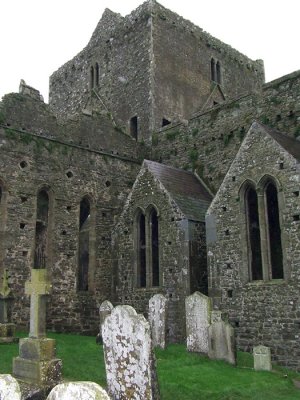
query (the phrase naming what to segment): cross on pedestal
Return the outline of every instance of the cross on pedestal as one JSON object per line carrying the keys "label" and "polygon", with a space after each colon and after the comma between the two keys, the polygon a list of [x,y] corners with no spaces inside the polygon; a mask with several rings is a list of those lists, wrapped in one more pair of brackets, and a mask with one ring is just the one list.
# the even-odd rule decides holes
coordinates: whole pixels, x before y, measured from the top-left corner
{"label": "cross on pedestal", "polygon": [[31,281],[27,281],[25,284],[25,293],[31,296],[30,305],[30,327],[29,338],[42,338],[46,336],[46,296],[50,294],[52,286],[48,278],[46,269],[32,269],[31,274]]}

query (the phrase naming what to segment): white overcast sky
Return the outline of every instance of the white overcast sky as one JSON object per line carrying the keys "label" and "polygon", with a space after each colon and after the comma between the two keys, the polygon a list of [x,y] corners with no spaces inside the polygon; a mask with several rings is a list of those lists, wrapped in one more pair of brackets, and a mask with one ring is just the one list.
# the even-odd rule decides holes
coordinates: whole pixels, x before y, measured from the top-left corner
{"label": "white overcast sky", "polygon": [[[0,98],[8,92],[17,92],[21,78],[40,91],[48,102],[48,84],[49,76],[64,63],[77,54],[88,42],[105,8],[108,8],[125,16],[143,2],[142,0],[0,0],[0,12],[1,16],[0,29],[1,58],[0,67]],[[263,59],[265,63],[266,82],[300,69],[300,0],[159,0],[161,4],[191,21],[219,39],[235,48],[252,59]]]}

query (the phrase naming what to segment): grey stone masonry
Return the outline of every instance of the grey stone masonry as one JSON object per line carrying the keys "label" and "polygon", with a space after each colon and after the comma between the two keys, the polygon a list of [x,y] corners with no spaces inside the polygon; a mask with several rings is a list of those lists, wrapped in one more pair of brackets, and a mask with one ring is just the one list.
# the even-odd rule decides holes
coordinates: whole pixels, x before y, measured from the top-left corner
{"label": "grey stone masonry", "polygon": [[210,326],[211,314],[211,306],[210,299],[206,296],[199,292],[195,292],[195,293],[187,297],[185,301],[186,315],[186,324],[187,346],[187,350],[193,352],[197,352],[207,354],[209,349],[208,338],[208,327]]}
{"label": "grey stone masonry", "polygon": [[261,345],[253,347],[254,365],[254,369],[257,370],[271,371],[272,370],[271,357],[271,351],[269,347]]}
{"label": "grey stone masonry", "polygon": [[166,297],[161,294],[155,294],[149,301],[149,315],[148,317],[151,329],[152,342],[154,347],[159,347],[164,349],[166,345],[166,332],[167,310],[167,301]]}
{"label": "grey stone masonry", "polygon": [[13,297],[11,293],[11,289],[9,288],[8,281],[8,273],[6,269],[5,269],[2,276],[2,281],[0,289],[0,343],[7,343],[14,342],[18,340],[15,336],[15,324],[11,323],[10,319],[9,310],[10,303],[13,301]]}
{"label": "grey stone masonry", "polygon": [[226,361],[231,364],[236,365],[236,350],[234,328],[227,322],[222,320],[222,315],[220,311],[212,311],[211,319],[212,323],[208,329],[209,343],[209,350],[208,354],[209,358],[214,359],[218,359]]}
{"label": "grey stone masonry", "polygon": [[130,306],[116,306],[112,312],[105,320],[102,330],[104,349],[104,353],[107,381],[109,395],[115,400],[136,399],[151,400],[155,400],[159,399],[159,393],[154,356],[151,339],[149,324],[143,316],[136,313],[136,311]]}

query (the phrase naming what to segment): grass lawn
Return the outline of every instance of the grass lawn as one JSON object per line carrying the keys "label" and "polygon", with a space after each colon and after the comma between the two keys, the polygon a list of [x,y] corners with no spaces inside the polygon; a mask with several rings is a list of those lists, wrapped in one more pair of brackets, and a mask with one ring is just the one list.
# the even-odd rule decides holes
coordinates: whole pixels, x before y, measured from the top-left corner
{"label": "grass lawn", "polygon": [[[295,388],[292,382],[293,377],[300,379],[300,375],[282,368],[275,369],[275,372],[257,372],[252,369],[253,360],[251,354],[243,353],[238,353],[238,367],[233,367],[221,361],[211,361],[205,357],[186,352],[184,345],[171,345],[165,350],[157,350],[156,352],[159,382],[162,400],[187,400],[196,399],[233,400],[260,400],[300,399],[300,390]],[[57,356],[63,360],[63,376],[65,380],[87,380],[94,381],[105,387],[106,383],[102,346],[96,345],[94,337],[62,334],[53,334],[49,333],[49,337],[56,339],[57,343]],[[12,357],[18,356],[18,344],[8,344],[0,346],[0,373],[12,373]],[[25,336],[20,333],[20,337]]]}

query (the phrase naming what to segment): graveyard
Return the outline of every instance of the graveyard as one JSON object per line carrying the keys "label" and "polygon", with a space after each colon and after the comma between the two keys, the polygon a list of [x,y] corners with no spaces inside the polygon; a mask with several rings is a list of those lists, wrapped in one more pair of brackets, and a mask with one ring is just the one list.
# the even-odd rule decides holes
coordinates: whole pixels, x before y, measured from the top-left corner
{"label": "graveyard", "polygon": [[[250,354],[244,353],[238,353],[238,359],[237,368],[220,361],[212,361],[196,354],[188,353],[184,345],[171,345],[165,350],[157,349],[156,354],[161,396],[161,400],[176,400],[209,399],[213,400],[220,399],[236,400],[245,399],[288,400],[299,399],[299,389],[295,388],[292,379],[300,379],[300,375],[288,370],[279,370],[275,372],[257,372],[253,370],[253,360]],[[63,378],[67,381],[91,380],[106,388],[105,368],[102,347],[96,344],[94,338],[85,336],[60,334],[53,334],[49,333],[48,336],[56,340],[57,344],[58,357],[63,360]],[[0,348],[1,353],[0,374],[12,372],[12,358],[18,354],[18,348],[17,343]],[[17,335],[23,337],[27,335],[23,333]]]}

